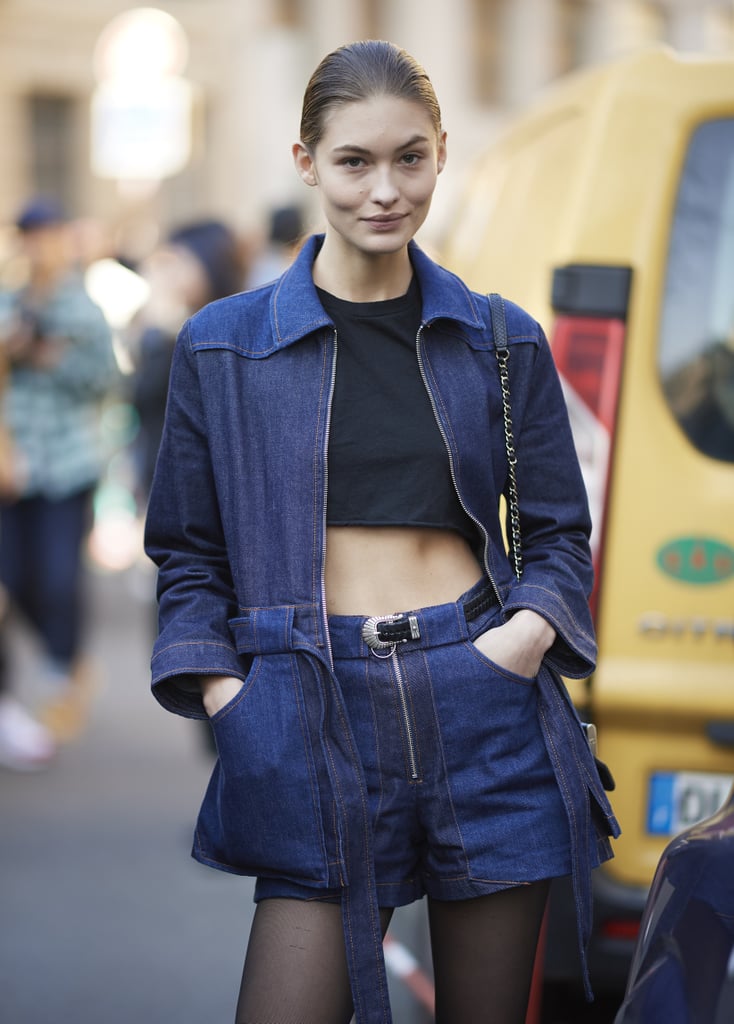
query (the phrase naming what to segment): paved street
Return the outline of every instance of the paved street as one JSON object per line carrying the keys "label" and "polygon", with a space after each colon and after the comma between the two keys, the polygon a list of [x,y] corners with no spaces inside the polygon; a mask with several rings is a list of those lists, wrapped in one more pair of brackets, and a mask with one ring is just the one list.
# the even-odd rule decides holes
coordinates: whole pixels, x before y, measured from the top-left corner
{"label": "paved street", "polygon": [[[152,623],[146,596],[152,583],[138,568],[113,575],[91,574],[92,617],[90,646],[104,677],[88,730],[78,741],[62,750],[56,762],[43,772],[22,774],[0,769],[0,1023],[11,1024],[231,1024],[252,907],[252,882],[202,867],[189,857],[192,827],[212,762],[202,726],[163,712],[148,693],[148,660]],[[424,1024],[431,1019],[404,982],[395,980],[393,997],[396,1020],[403,1024]],[[421,908],[402,913],[394,936],[412,948],[423,934]],[[26,642],[16,651],[20,695],[33,697],[35,663]]]}

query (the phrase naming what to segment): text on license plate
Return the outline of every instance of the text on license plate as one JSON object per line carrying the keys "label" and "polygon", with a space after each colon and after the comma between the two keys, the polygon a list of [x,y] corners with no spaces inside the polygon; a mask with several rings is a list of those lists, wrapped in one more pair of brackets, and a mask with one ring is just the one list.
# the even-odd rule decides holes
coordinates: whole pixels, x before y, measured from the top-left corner
{"label": "text on license plate", "polygon": [[658,772],[650,776],[647,830],[650,834],[663,835],[674,835],[718,811],[727,798],[734,782],[734,777],[722,774],[689,772]]}

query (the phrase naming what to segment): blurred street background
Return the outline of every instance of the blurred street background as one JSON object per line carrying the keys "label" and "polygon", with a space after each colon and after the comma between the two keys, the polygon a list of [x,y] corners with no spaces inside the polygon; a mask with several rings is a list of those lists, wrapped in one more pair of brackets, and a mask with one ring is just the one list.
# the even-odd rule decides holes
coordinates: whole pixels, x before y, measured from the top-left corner
{"label": "blurred street background", "polygon": [[[437,0],[188,0],[171,0],[139,8],[128,0],[0,0],[0,122],[4,154],[0,166],[0,224],[10,224],[29,194],[52,193],[84,227],[88,255],[116,254],[138,262],[158,239],[182,221],[202,217],[220,217],[237,230],[251,259],[267,239],[270,212],[283,205],[313,203],[291,166],[290,145],[297,138],[301,99],[307,78],[323,55],[338,45],[359,38],[385,38],[407,48],[425,65],[438,93],[449,141],[449,156],[424,233],[426,240],[437,238],[450,216],[466,167],[512,116],[561,76],[654,43],[683,52],[726,54],[734,49],[734,4],[729,0]],[[317,215],[314,206],[306,205],[307,223]]]}
{"label": "blurred street background", "polygon": [[[210,764],[201,735],[192,725],[158,711],[146,685],[150,606],[131,591],[129,575],[93,574],[91,581],[90,649],[99,670],[99,684],[87,731],[43,772],[0,773],[0,1019],[15,1024],[35,1024],[52,1019],[64,1022],[183,1021],[230,1020],[250,913],[248,883],[216,872],[202,870],[188,857],[192,816]],[[19,694],[33,702],[33,649],[18,636],[15,651]]]}

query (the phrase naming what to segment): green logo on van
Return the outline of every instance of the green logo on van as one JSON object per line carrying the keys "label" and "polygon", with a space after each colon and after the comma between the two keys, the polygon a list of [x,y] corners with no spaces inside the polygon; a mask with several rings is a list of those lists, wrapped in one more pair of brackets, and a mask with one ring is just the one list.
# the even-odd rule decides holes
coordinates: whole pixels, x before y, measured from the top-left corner
{"label": "green logo on van", "polygon": [[674,578],[687,583],[702,585],[720,582],[734,574],[734,549],[724,543],[705,537],[689,537],[677,539],[669,543],[658,552],[657,561],[663,572]]}

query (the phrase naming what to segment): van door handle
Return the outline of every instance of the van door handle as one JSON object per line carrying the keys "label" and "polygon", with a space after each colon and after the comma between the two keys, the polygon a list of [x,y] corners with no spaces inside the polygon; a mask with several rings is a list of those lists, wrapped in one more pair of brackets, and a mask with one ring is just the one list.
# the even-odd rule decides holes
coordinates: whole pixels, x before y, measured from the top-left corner
{"label": "van door handle", "polygon": [[712,742],[720,746],[734,747],[734,721],[713,721],[706,724],[706,735]]}

